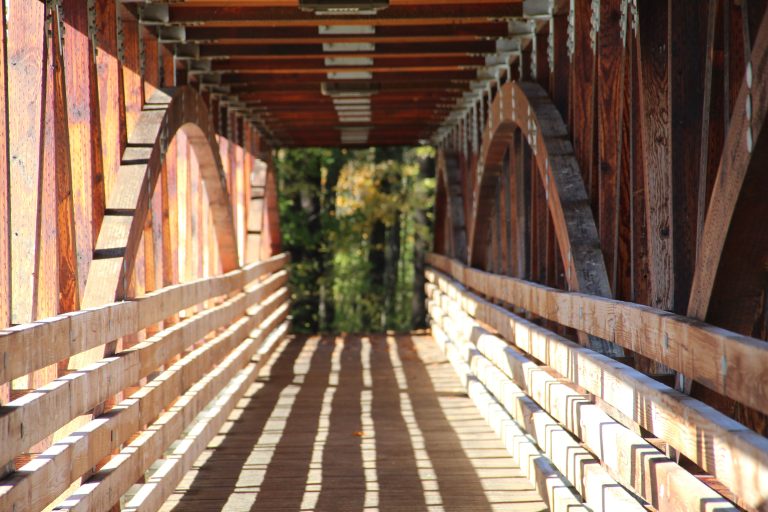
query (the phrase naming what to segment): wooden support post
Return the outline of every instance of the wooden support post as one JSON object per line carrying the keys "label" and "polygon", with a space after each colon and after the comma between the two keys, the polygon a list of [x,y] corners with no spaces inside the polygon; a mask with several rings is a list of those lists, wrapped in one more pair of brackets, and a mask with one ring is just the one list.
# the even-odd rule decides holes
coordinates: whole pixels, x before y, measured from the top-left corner
{"label": "wooden support post", "polygon": [[[123,88],[123,71],[120,65],[117,38],[117,13],[115,0],[96,0],[96,18],[98,37],[96,58],[98,89],[98,103],[100,115],[101,149],[105,198],[110,197],[123,151],[127,142],[127,135],[125,131],[125,106]],[[94,215],[103,214],[103,205],[101,213],[94,207]]]}
{"label": "wooden support post", "polygon": [[[7,80],[7,45],[6,6],[5,2],[0,2],[0,128],[6,136],[0,137],[0,328],[4,328],[11,324],[11,232],[10,195],[10,169],[8,145],[8,106],[7,95],[8,91]],[[10,399],[10,383],[0,382],[0,405],[7,403]],[[6,472],[0,467],[0,475]]]}
{"label": "wooden support post", "polygon": [[645,171],[645,208],[648,226],[648,248],[651,298],[650,305],[657,308],[672,310],[674,293],[673,250],[671,131],[669,97],[668,38],[668,9],[667,2],[639,1],[639,22],[637,38],[637,64],[640,80],[640,102],[643,148],[643,162]]}
{"label": "wooden support post", "polygon": [[620,0],[600,0],[599,29],[597,36],[597,66],[598,70],[597,99],[598,192],[598,227],[603,255],[612,292],[615,297],[617,287],[618,261],[618,225],[620,214],[619,190],[621,171],[621,136],[623,128],[623,95],[625,54],[622,40],[620,22]]}
{"label": "wooden support post", "polygon": [[29,2],[22,0],[16,0],[9,5],[7,32],[8,70],[7,78],[9,111],[8,135],[10,184],[11,256],[11,323],[30,322],[34,316],[36,297],[35,263],[39,249],[37,232],[39,219],[40,188],[43,124],[45,49],[45,5],[41,2]]}
{"label": "wooden support post", "polygon": [[92,259],[95,243],[104,215],[105,199],[98,83],[95,49],[88,34],[88,13],[81,0],[63,0],[62,7],[66,29],[64,33],[65,43],[63,47],[67,104],[72,179],[71,183],[74,208],[74,231],[76,235],[78,286],[80,292],[84,290],[88,269]]}

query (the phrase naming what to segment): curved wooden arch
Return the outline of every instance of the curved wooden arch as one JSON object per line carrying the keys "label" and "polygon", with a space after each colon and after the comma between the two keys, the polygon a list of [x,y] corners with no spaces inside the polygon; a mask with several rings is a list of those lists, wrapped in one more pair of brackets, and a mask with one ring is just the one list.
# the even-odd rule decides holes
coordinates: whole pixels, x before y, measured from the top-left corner
{"label": "curved wooden arch", "polygon": [[458,157],[457,153],[440,150],[437,156],[437,168],[438,180],[444,189],[446,202],[445,207],[445,219],[448,223],[448,227],[450,235],[448,246],[451,256],[463,262],[467,262],[467,237],[464,211],[463,188],[461,183]]}
{"label": "curved wooden arch", "polygon": [[[487,245],[489,233],[483,229],[478,229],[479,221],[488,218],[492,209],[499,177],[503,171],[504,155],[515,130],[519,129],[531,148],[533,160],[543,184],[569,289],[608,298],[612,295],[595,222],[589,205],[589,201],[565,123],[544,89],[536,83],[507,82],[496,96],[489,113],[489,123],[484,131],[477,166],[478,185],[473,194],[470,232],[469,261],[474,264],[478,248]],[[594,349],[614,357],[621,357],[625,354],[620,347],[602,340],[592,339],[591,344]]]}
{"label": "curved wooden arch", "polygon": [[178,130],[183,131],[196,157],[209,202],[223,271],[227,272],[239,266],[237,240],[225,176],[207,106],[201,96],[188,86],[171,90],[159,90],[149,99],[140,116],[135,130],[129,137],[112,194],[107,200],[104,220],[97,239],[93,261],[90,265],[81,307],[93,307],[125,298],[129,278],[131,274],[153,194],[169,144]]}
{"label": "curved wooden arch", "polygon": [[768,173],[764,168],[768,153],[768,131],[764,128],[768,109],[768,12],[762,19],[735,105],[725,142],[703,229],[688,307],[688,316],[703,320],[711,316],[710,306],[718,295],[717,318],[710,319],[715,324],[741,332],[750,320],[744,316],[753,314],[756,300],[761,300],[764,283],[754,277],[765,274],[765,259],[768,254],[768,235],[764,223],[768,218]]}

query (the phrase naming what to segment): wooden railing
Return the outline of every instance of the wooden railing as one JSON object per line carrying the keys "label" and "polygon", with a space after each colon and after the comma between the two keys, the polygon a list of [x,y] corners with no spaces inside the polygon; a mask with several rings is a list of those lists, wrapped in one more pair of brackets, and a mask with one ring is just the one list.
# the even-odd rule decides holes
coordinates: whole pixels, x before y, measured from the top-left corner
{"label": "wooden railing", "polygon": [[[182,312],[180,321],[163,323],[159,331],[126,350],[61,377],[0,407],[0,465],[8,464],[37,443],[52,436],[55,444],[0,481],[0,511],[37,511],[56,503],[56,510],[106,511],[122,500],[124,510],[155,510],[161,505],[217,431],[274,346],[285,333],[288,308],[286,254],[214,277],[170,286],[134,300],[76,312],[0,331],[0,384],[151,327]],[[105,412],[72,427],[75,421],[114,397],[120,400]]]}
{"label": "wooden railing", "polygon": [[[574,491],[564,502],[541,484],[540,490],[553,509],[568,506],[568,500],[583,500],[594,510],[639,510],[638,498],[658,510],[739,510],[732,502],[748,510],[768,510],[768,440],[709,406],[671,388],[626,365],[584,347],[510,311],[518,310],[610,341],[666,365],[735,400],[763,412],[768,412],[768,343],[680,316],[636,304],[559,290],[474,269],[440,255],[428,255],[427,291],[434,338],[443,345],[460,373],[465,375],[470,390],[492,417],[516,451],[527,445],[526,457],[540,462],[530,466],[531,478],[541,483],[549,479],[568,480]],[[695,476],[667,456],[678,452],[708,473]],[[516,424],[505,420],[514,419],[531,438],[514,431]]]}

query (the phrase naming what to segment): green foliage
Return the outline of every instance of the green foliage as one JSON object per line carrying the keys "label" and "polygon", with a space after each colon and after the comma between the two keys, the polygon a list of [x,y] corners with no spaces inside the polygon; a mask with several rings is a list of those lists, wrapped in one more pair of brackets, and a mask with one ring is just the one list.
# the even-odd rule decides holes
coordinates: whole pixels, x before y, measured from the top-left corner
{"label": "green foliage", "polygon": [[423,171],[435,151],[429,147],[413,148],[382,148],[349,151],[316,148],[281,150],[276,154],[280,200],[281,229],[285,248],[292,253],[290,285],[292,289],[294,329],[300,331],[371,332],[387,330],[409,330],[412,326],[412,305],[414,301],[414,254],[417,240],[429,242],[431,238],[431,214],[435,191],[435,180]]}

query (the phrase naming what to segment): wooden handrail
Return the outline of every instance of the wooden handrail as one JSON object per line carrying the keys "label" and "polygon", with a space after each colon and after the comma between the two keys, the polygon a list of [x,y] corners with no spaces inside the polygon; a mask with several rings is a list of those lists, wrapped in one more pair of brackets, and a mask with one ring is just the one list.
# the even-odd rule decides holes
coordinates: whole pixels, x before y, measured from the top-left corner
{"label": "wooden handrail", "polygon": [[240,290],[249,283],[284,266],[290,257],[285,253],[267,260],[249,265],[222,275],[166,287],[131,301],[120,302],[60,315],[35,322],[16,326],[0,331],[0,384],[5,383],[34,371],[104,344],[126,335],[135,333],[180,311],[208,300]]}
{"label": "wooden handrail", "polygon": [[683,316],[633,303],[560,290],[515,278],[498,275],[468,267],[459,262],[438,254],[429,254],[426,261],[433,267],[449,275],[468,288],[490,299],[499,300],[523,309],[535,315],[610,341],[663,364],[717,392],[762,412],[768,415],[768,342],[739,334]]}
{"label": "wooden handrail", "polygon": [[[267,339],[283,332],[288,313],[287,270],[282,270],[289,257],[284,254],[223,275],[165,288],[133,301],[117,303],[3,331],[2,346],[7,352],[34,334],[53,333],[38,344],[46,346],[61,342],[61,336],[71,336],[70,350],[29,357],[29,350],[12,356],[13,370],[5,376],[39,364],[49,364],[62,354],[73,354],[111,340],[110,336],[131,334],[180,311],[219,296],[223,301],[208,306],[123,351],[60,378],[0,407],[0,431],[5,432],[0,448],[0,465],[8,462],[77,417],[124,390],[141,383],[143,379],[159,369],[161,373],[103,415],[78,428],[78,434],[66,437],[0,482],[0,510],[35,511],[47,507],[81,477],[130,440],[134,439],[126,454],[110,461],[109,469],[126,460],[128,464],[107,478],[97,476],[87,496],[76,490],[67,502],[88,510],[109,510],[150,465],[182,434],[205,406],[248,366],[251,377],[256,370],[251,360]],[[210,425],[218,425],[229,410],[222,409]],[[166,421],[157,429],[144,430],[149,423]],[[103,324],[111,317],[118,325]],[[46,331],[46,324],[54,324],[57,328]],[[164,368],[176,356],[179,360]],[[98,331],[103,325],[107,333]]]}
{"label": "wooden handrail", "polygon": [[563,378],[584,389],[669,444],[715,477],[749,505],[757,508],[768,500],[768,489],[764,484],[768,479],[768,440],[741,424],[710,407],[659,382],[623,364],[583,347],[494,304],[465,288],[463,284],[436,270],[427,270],[427,279],[443,293],[459,304],[462,310],[477,320],[493,328],[506,340],[551,368]]}

